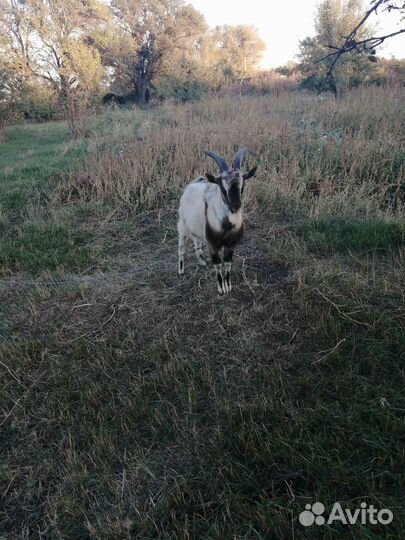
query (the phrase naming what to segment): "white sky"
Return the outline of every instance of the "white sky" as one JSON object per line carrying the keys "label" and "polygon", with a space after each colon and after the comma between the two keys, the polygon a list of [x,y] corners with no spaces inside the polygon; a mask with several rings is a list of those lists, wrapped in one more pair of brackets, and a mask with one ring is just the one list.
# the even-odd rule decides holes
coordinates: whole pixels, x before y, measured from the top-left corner
{"label": "white sky", "polygon": [[[229,24],[234,25],[246,24],[255,26],[267,45],[267,50],[263,56],[263,68],[274,67],[284,64],[289,60],[295,60],[294,56],[298,53],[298,43],[302,39],[314,33],[314,15],[320,0],[192,0],[186,0],[204,15],[207,22],[210,26]],[[405,33],[389,40],[378,49],[379,56],[405,58]],[[394,14],[380,13],[379,33],[392,33],[400,28],[398,15]],[[369,21],[376,25],[377,17],[371,16]]]}

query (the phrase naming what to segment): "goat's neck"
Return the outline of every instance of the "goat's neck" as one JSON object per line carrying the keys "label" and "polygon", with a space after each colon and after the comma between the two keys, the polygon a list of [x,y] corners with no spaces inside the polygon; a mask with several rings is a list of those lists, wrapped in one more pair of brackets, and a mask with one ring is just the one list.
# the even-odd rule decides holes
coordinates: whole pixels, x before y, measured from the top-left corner
{"label": "goat's neck", "polygon": [[218,231],[223,231],[231,225],[234,228],[238,229],[242,224],[242,210],[232,213],[226,203],[225,205],[218,187],[218,192],[207,200],[207,218],[211,227]]}

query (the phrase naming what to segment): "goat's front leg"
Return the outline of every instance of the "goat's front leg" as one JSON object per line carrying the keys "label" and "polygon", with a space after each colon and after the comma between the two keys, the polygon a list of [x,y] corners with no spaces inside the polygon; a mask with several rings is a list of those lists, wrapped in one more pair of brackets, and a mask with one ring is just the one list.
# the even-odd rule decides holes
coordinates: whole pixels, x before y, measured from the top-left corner
{"label": "goat's front leg", "polygon": [[215,271],[217,280],[217,289],[219,294],[226,294],[227,290],[224,287],[224,281],[222,271],[222,262],[218,252],[216,251],[211,251],[211,256]]}
{"label": "goat's front leg", "polygon": [[226,292],[229,293],[231,292],[232,288],[230,277],[231,267],[232,267],[233,251],[231,248],[225,247],[224,250],[224,281]]}

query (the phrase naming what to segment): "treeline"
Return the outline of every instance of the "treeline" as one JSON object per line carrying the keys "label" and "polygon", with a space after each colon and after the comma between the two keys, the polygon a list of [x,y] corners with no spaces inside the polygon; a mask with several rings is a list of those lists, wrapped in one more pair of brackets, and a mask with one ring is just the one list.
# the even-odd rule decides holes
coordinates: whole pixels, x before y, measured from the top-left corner
{"label": "treeline", "polygon": [[201,13],[181,0],[112,0],[108,3],[101,0],[0,0],[0,101],[4,123],[6,115],[27,117],[35,120],[50,119],[62,111],[74,130],[74,124],[81,113],[110,94],[110,101],[132,101],[142,105],[146,103],[152,95],[159,99],[170,97],[186,100],[195,98],[205,89],[217,87],[225,82],[255,75],[265,46],[252,26],[225,26],[209,29]]}
{"label": "treeline", "polygon": [[[244,25],[209,28],[202,14],[181,0],[0,0],[0,126],[25,119],[32,121],[50,120],[63,117],[68,120],[73,135],[80,136],[82,129],[80,120],[86,112],[107,103],[144,105],[151,99],[159,102],[169,98],[179,102],[198,99],[204,92],[223,89],[240,94],[273,92],[294,88],[320,89],[329,65],[329,60],[318,61],[330,51],[329,45],[338,46],[364,14],[363,0],[322,0],[316,12],[315,35],[301,41],[298,61],[266,73],[258,71],[265,44],[253,27]],[[340,90],[363,84],[381,84],[405,81],[405,61],[391,60],[378,60],[378,55],[365,55],[354,51],[343,58],[335,68],[333,82]],[[359,32],[359,38],[369,36],[373,29],[364,25]]]}

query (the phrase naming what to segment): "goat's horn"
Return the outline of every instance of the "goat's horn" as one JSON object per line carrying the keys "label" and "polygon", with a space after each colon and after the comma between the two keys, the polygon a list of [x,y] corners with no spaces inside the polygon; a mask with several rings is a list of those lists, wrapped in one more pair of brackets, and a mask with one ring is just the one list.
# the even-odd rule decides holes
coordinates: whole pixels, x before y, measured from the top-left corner
{"label": "goat's horn", "polygon": [[226,172],[230,169],[229,168],[224,158],[221,157],[217,154],[213,152],[209,151],[204,151],[205,154],[215,160],[215,161],[219,167],[221,172]]}
{"label": "goat's horn", "polygon": [[240,149],[239,149],[235,156],[233,164],[233,168],[236,169],[241,169],[243,161],[248,152],[248,149],[246,148],[242,148]]}

